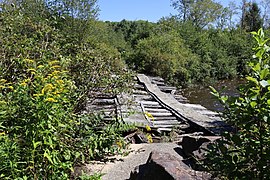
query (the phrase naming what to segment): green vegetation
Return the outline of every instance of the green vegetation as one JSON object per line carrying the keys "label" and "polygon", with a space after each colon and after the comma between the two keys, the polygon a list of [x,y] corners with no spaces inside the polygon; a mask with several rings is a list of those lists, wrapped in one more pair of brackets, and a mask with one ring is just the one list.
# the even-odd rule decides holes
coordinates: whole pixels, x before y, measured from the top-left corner
{"label": "green vegetation", "polygon": [[[107,92],[113,94],[126,89],[130,78],[128,71],[123,71],[125,65],[115,44],[108,42],[114,36],[104,23],[100,26],[93,18],[95,12],[85,15],[82,9],[77,9],[79,5],[65,4],[72,10],[74,6],[76,14],[68,14],[72,11],[63,11],[68,7],[59,7],[54,4],[45,4],[40,1],[25,1],[24,3],[8,2],[1,5],[0,20],[1,58],[0,71],[0,179],[69,179],[75,165],[118,151],[120,147],[115,143],[121,140],[121,134],[128,127],[117,120],[109,124],[105,124],[99,116],[91,115],[81,115],[82,106],[90,93],[95,89],[101,92]],[[92,32],[101,30],[105,31],[101,39],[97,40],[97,35]],[[96,1],[91,1],[90,6],[94,5]],[[32,8],[37,6],[38,12]],[[89,9],[83,9],[89,13]]]}
{"label": "green vegetation", "polygon": [[255,53],[254,58],[248,62],[248,67],[250,68],[250,72],[246,77],[247,83],[239,87],[240,97],[229,97],[221,95],[214,89],[212,89],[212,93],[224,104],[226,110],[224,113],[225,120],[235,128],[235,133],[225,133],[219,141],[211,145],[207,157],[207,168],[220,178],[237,179],[268,179],[270,174],[269,173],[270,158],[269,154],[270,150],[270,130],[269,126],[270,98],[270,85],[269,54],[270,48],[267,44],[270,39],[265,39],[264,33],[261,28],[258,32],[254,32],[252,33],[257,42],[257,45],[254,49]]}
{"label": "green vegetation", "polygon": [[[216,171],[223,169],[227,170],[233,166],[235,172],[244,177],[264,178],[268,173],[265,164],[269,166],[269,149],[268,145],[269,127],[268,113],[269,109],[269,82],[269,48],[263,40],[263,33],[253,34],[257,39],[258,45],[256,56],[260,61],[251,61],[249,67],[245,65],[252,55],[249,50],[255,45],[249,31],[258,30],[263,24],[266,28],[265,33],[269,33],[267,5],[264,12],[261,16],[258,4],[243,2],[241,22],[233,23],[234,10],[210,0],[200,1],[188,1],[184,0],[172,1],[173,7],[178,10],[179,15],[161,18],[157,23],[142,21],[101,22],[97,20],[98,8],[96,0],[62,0],[58,1],[8,0],[1,1],[0,8],[0,160],[0,179],[70,179],[74,166],[118,151],[123,144],[121,135],[129,126],[123,124],[118,119],[107,125],[98,114],[81,115],[86,100],[96,91],[113,95],[128,90],[132,80],[132,70],[150,75],[162,77],[172,84],[178,86],[185,86],[197,83],[206,83],[212,80],[226,79],[250,74],[247,79],[248,85],[240,89],[241,97],[233,101],[220,96],[223,101],[229,103],[227,117],[238,130],[234,135],[228,133],[223,139],[225,144],[214,147],[224,154],[225,159],[213,159],[213,162],[225,162],[221,165],[216,164]],[[100,173],[91,177],[83,174],[80,179],[100,179]],[[236,174],[225,174],[230,171],[224,171],[224,176],[232,177]],[[233,151],[228,150],[231,144],[235,145]],[[247,156],[255,161],[248,161]],[[250,122],[245,122],[250,117]]]}

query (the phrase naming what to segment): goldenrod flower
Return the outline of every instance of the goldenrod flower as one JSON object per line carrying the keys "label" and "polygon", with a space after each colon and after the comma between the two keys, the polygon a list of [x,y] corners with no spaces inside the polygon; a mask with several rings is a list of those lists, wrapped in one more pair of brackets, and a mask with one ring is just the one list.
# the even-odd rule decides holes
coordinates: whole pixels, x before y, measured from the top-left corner
{"label": "goldenrod flower", "polygon": [[65,82],[62,80],[57,80],[56,82],[59,84],[63,84]]}
{"label": "goldenrod flower", "polygon": [[55,69],[57,68],[61,68],[61,66],[57,65],[51,67]]}
{"label": "goldenrod flower", "polygon": [[120,149],[121,147],[122,149],[122,142],[118,141],[116,143]]}
{"label": "goldenrod flower", "polygon": [[51,62],[50,60],[49,65],[53,65],[59,63],[59,61],[55,60],[52,61]]}
{"label": "goldenrod flower", "polygon": [[28,83],[23,82],[19,85],[24,86],[28,85],[26,84]]}
{"label": "goldenrod flower", "polygon": [[27,70],[29,71],[37,71],[35,69],[31,68],[29,69]]}
{"label": "goldenrod flower", "polygon": [[3,79],[2,80],[1,78],[0,83],[4,83],[8,81],[4,79]]}
{"label": "goldenrod flower", "polygon": [[151,131],[151,127],[148,125],[145,126],[147,131]]}
{"label": "goldenrod flower", "polygon": [[3,135],[7,134],[4,132],[0,132],[0,136]]}
{"label": "goldenrod flower", "polygon": [[152,114],[148,112],[145,112],[145,115],[152,120],[154,120],[154,118]]}
{"label": "goldenrod flower", "polygon": [[147,134],[147,138],[149,143],[153,143],[153,140],[151,135],[149,134]]}
{"label": "goldenrod flower", "polygon": [[12,90],[14,90],[14,87],[12,86],[7,87]]}
{"label": "goldenrod flower", "polygon": [[42,90],[42,94],[43,94],[48,91],[50,91],[55,87],[50,83],[48,84],[46,84],[44,88]]}
{"label": "goldenrod flower", "polygon": [[36,68],[43,68],[45,66],[42,65],[40,65]]}
{"label": "goldenrod flower", "polygon": [[31,79],[29,78],[25,79],[24,82],[26,82],[26,83],[31,81]]}
{"label": "goldenrod flower", "polygon": [[54,76],[58,74],[59,73],[61,72],[56,70],[52,72],[53,77]]}
{"label": "goldenrod flower", "polygon": [[29,63],[34,63],[34,60],[26,59],[24,60]]}
{"label": "goldenrod flower", "polygon": [[44,100],[46,101],[44,102],[56,102],[58,101],[53,98],[48,98]]}

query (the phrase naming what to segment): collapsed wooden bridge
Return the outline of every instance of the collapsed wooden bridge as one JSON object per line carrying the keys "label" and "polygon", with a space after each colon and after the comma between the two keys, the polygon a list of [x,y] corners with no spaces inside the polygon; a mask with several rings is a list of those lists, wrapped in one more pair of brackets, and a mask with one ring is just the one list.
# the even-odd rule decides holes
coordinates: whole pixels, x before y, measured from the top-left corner
{"label": "collapsed wooden bridge", "polygon": [[185,98],[180,95],[175,95],[176,88],[174,87],[166,86],[162,78],[153,77],[149,77],[143,74],[137,74],[137,81],[134,85],[133,94],[123,94],[112,97],[101,96],[88,103],[87,107],[87,111],[103,111],[103,120],[108,121],[116,119],[120,119],[127,123],[133,123],[140,127],[144,127],[147,125],[159,132],[169,132],[173,129],[179,131],[177,132],[185,134],[187,133],[202,132],[206,135],[218,135],[225,130],[229,130],[230,128],[227,124],[222,121],[218,113],[207,110],[206,108],[200,105],[188,103]]}

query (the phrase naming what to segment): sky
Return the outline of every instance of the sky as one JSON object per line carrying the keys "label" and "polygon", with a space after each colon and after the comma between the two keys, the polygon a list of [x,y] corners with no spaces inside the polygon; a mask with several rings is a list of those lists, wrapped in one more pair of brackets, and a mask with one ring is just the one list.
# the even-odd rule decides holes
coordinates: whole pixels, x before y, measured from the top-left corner
{"label": "sky", "polygon": [[[174,7],[171,7],[171,0],[98,0],[98,5],[100,9],[99,16],[99,20],[106,21],[116,21],[118,22],[124,19],[129,20],[147,20],[152,22],[156,22],[161,18],[166,16],[177,14],[177,11],[172,8]],[[224,0],[222,1],[221,1],[223,5],[228,3],[229,0]],[[241,1],[239,0],[234,0],[237,1]]]}

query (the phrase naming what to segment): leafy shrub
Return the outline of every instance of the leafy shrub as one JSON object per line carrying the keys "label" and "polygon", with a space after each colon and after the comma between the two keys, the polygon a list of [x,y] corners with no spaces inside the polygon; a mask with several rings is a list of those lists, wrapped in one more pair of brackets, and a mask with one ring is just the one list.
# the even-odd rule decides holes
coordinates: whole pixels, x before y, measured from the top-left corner
{"label": "leafy shrub", "polygon": [[[72,106],[68,97],[74,87],[71,81],[67,79],[66,73],[61,68],[58,61],[51,61],[46,64],[39,64],[32,60],[24,59],[22,63],[28,75],[16,82],[7,82],[3,78],[1,81],[1,116],[0,118],[3,129],[0,129],[19,147],[20,161],[24,163],[20,165],[21,175],[31,175],[35,178],[48,178],[57,179],[58,177],[67,178],[68,176],[67,171],[72,168],[72,162],[66,158],[69,151],[66,147],[67,145],[65,140],[67,136],[66,130],[70,123],[71,117]],[[5,159],[0,163],[4,163],[9,159]]]}
{"label": "leafy shrub", "polygon": [[206,164],[210,171],[213,171],[214,175],[225,178],[232,179],[268,179],[270,174],[269,168],[270,164],[270,121],[269,117],[270,107],[270,80],[269,57],[270,48],[266,43],[270,40],[264,38],[264,33],[262,29],[257,32],[252,33],[257,42],[257,47],[253,49],[257,52],[256,53],[253,60],[248,63],[250,69],[250,73],[246,78],[247,81],[245,85],[239,87],[240,97],[229,97],[220,95],[216,90],[212,89],[213,93],[225,106],[226,111],[224,113],[225,120],[235,128],[235,133],[230,133],[228,132],[224,134],[221,140],[209,147],[208,159]]}
{"label": "leafy shrub", "polygon": [[153,35],[148,38],[139,41],[134,54],[132,58],[129,60],[129,64],[133,65],[137,69],[140,71],[151,75],[160,76],[164,78],[168,81],[174,84],[181,84],[183,85],[188,82],[191,78],[191,73],[194,68],[197,64],[198,60],[196,56],[191,53],[189,49],[185,46],[181,38],[174,32],[171,32],[162,34]]}
{"label": "leafy shrub", "polygon": [[[1,58],[0,65],[0,163],[0,179],[68,179],[75,164],[86,162],[109,153],[117,152],[121,147],[116,145],[116,142],[121,141],[121,132],[129,127],[116,120],[109,124],[105,124],[100,116],[84,115],[76,114],[76,105],[80,103],[78,99],[83,95],[87,98],[89,90],[103,88],[114,93],[122,90],[114,87],[122,87],[129,82],[125,78],[130,77],[128,72],[122,73],[123,65],[118,50],[105,43],[88,44],[84,42],[78,42],[76,34],[74,39],[70,36],[66,37],[62,35],[61,29],[57,29],[46,19],[40,19],[36,21],[35,17],[32,18],[18,8],[10,6],[1,6],[0,19],[0,39],[2,45],[0,49]],[[77,71],[73,69],[79,67]]]}

